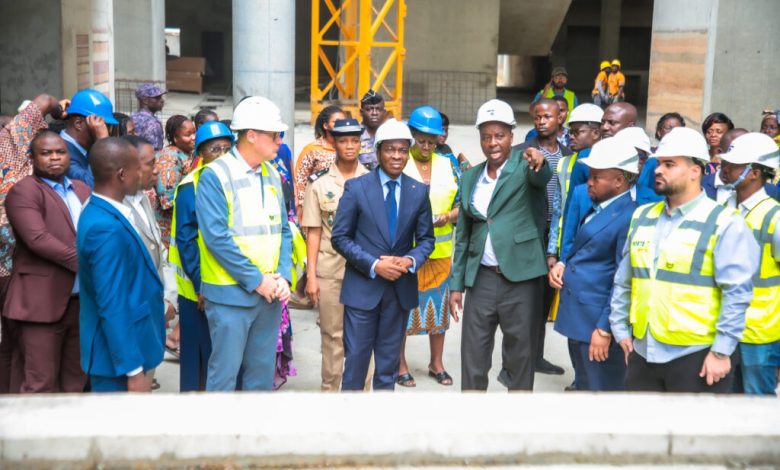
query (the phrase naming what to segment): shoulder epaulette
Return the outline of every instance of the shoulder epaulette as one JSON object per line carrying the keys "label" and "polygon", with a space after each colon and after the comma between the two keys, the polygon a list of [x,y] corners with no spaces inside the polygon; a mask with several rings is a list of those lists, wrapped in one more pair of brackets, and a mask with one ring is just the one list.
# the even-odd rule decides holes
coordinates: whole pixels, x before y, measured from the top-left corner
{"label": "shoulder epaulette", "polygon": [[319,178],[325,174],[329,171],[328,169],[324,169],[320,171],[311,175],[309,178],[310,182],[314,182],[315,181]]}

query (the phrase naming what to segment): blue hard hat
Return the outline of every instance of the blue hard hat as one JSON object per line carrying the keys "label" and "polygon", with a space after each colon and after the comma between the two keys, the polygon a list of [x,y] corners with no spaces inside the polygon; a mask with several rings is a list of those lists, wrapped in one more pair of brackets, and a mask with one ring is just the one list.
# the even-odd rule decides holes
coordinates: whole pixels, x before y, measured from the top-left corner
{"label": "blue hard hat", "polygon": [[424,105],[413,110],[408,121],[408,126],[422,133],[434,135],[444,135],[444,132],[442,118],[440,112],[433,107],[428,105]]}
{"label": "blue hard hat", "polygon": [[113,106],[107,97],[99,91],[92,89],[79,90],[72,98],[70,105],[65,112],[72,114],[86,116],[97,115],[105,120],[105,124],[116,125],[120,123],[113,117]]}
{"label": "blue hard hat", "polygon": [[229,138],[232,145],[234,142],[234,138],[233,134],[230,130],[224,123],[217,121],[211,121],[201,125],[196,132],[195,151],[195,155],[199,154],[198,150],[201,144],[207,141],[219,138]]}

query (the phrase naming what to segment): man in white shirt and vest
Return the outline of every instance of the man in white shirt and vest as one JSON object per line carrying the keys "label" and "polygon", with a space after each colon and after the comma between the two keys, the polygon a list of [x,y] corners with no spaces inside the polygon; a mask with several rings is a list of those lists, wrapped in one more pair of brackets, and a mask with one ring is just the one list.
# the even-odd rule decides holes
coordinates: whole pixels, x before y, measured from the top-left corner
{"label": "man in white shirt and vest", "polygon": [[196,195],[196,210],[201,241],[201,282],[212,345],[206,383],[206,391],[235,391],[239,369],[243,368],[242,390],[272,390],[275,370],[277,336],[281,315],[281,302],[287,301],[290,294],[292,237],[286,214],[280,176],[270,163],[282,142],[280,134],[289,128],[282,122],[279,108],[267,98],[253,96],[245,99],[237,105],[233,115],[232,130],[238,133],[237,142],[231,151],[211,163],[202,171]]}

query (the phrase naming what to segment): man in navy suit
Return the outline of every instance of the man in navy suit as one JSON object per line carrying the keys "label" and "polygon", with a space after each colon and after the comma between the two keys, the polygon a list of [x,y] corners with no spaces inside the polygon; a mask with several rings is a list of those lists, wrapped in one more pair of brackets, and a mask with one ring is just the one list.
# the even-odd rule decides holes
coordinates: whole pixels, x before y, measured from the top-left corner
{"label": "man in navy suit", "polygon": [[160,364],[163,358],[165,333],[163,286],[151,257],[133,225],[131,209],[122,203],[125,197],[137,193],[140,179],[140,160],[135,147],[127,141],[119,138],[106,138],[95,143],[89,155],[95,182],[93,194],[80,216],[77,230],[78,274],[80,289],[80,331],[82,367],[89,377],[92,390],[96,392],[114,392],[118,391],[147,392],[151,391],[151,383],[144,373]]}
{"label": "man in navy suit", "polygon": [[590,168],[590,176],[587,184],[588,194],[592,200],[591,209],[581,218],[570,249],[564,258],[554,266],[549,275],[550,285],[560,290],[560,303],[554,329],[571,340],[575,365],[575,381],[577,390],[606,391],[624,390],[626,365],[620,346],[612,340],[609,320],[611,291],[616,270],[621,258],[635,204],[629,190],[639,171],[637,150],[623,139],[611,138],[595,144],[588,158],[580,160]]}
{"label": "man in navy suit", "polygon": [[345,367],[341,390],[363,390],[372,352],[375,360],[374,390],[393,390],[397,376],[402,342],[410,310],[418,306],[418,284],[415,269],[423,264],[434,248],[432,214],[427,186],[403,174],[413,140],[410,130],[404,123],[391,119],[377,129],[375,143],[380,167],[366,175],[347,181],[343,195],[340,201],[332,234],[332,246],[348,261],[339,301],[345,305],[344,328]]}

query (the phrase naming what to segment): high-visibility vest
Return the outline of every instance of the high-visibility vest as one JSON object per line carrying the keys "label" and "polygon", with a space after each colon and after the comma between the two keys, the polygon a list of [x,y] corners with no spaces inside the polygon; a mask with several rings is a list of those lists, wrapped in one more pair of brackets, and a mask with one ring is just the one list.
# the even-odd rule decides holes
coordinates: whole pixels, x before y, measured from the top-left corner
{"label": "high-visibility vest", "polygon": [[301,280],[306,268],[307,254],[306,242],[298,226],[291,222],[289,226],[292,236],[292,246],[291,281],[291,290],[296,291],[298,282]]}
{"label": "high-visibility vest", "polygon": [[[458,191],[458,186],[454,175],[451,161],[446,157],[433,153],[431,161],[431,174],[429,195],[433,215],[443,214],[451,211]],[[453,254],[453,224],[449,222],[442,227],[434,227],[435,247],[429,258],[434,259],[448,258]],[[422,182],[422,178],[414,161],[410,157],[403,172],[408,176]]]}
{"label": "high-visibility vest", "polygon": [[[575,93],[565,87],[564,90],[563,96],[567,102],[569,113],[575,108]],[[552,86],[548,86],[542,96],[544,98],[552,98],[555,94],[554,90]],[[566,124],[569,118],[567,113]]]}
{"label": "high-visibility vest", "polygon": [[564,217],[563,211],[566,205],[571,178],[571,174],[578,157],[578,153],[574,153],[573,155],[562,157],[558,162],[556,169],[556,174],[561,191],[560,202],[561,214],[557,222],[558,226],[558,235],[557,246],[558,252],[560,252],[562,233],[562,224]]}
{"label": "high-visibility vest", "polygon": [[[705,197],[685,217],[680,224],[658,248],[652,244],[658,220],[665,206],[665,201],[643,206],[634,211],[628,238],[632,276],[630,316],[634,336],[641,339],[645,336],[648,326],[657,340],[667,344],[684,346],[713,344],[716,333],[716,325],[720,310],[722,293],[715,282],[713,253],[718,228],[724,225],[733,212]],[[659,258],[654,260],[656,250]]]}
{"label": "high-visibility vest", "polygon": [[[187,184],[193,184],[193,189],[196,190],[201,172],[203,168],[199,161],[198,166],[187,175],[177,186],[174,193],[174,202],[170,241],[168,256],[169,261],[175,268],[178,294],[187,299],[196,302],[198,301],[198,296],[192,282],[184,271],[179,251],[175,241],[177,229],[176,226],[177,198],[180,187]],[[199,235],[198,242],[200,247],[201,239]]]}
{"label": "high-visibility vest", "polygon": [[754,287],[753,294],[753,299],[746,312],[746,325],[743,335],[742,342],[754,344],[765,344],[780,340],[780,264],[774,259],[772,251],[772,239],[780,221],[780,204],[771,198],[767,197],[752,209],[745,217],[747,224],[751,228],[760,248],[760,268],[753,278]]}
{"label": "high-visibility vest", "polygon": [[[278,267],[282,237],[282,217],[286,217],[279,198],[282,193],[280,177],[275,169],[267,162],[262,163],[262,191],[259,184],[254,184],[250,179],[256,176],[247,174],[245,166],[240,165],[237,159],[242,157],[228,153],[210,163],[207,167],[213,170],[221,185],[227,202],[228,226],[234,241],[240,250],[261,273],[274,273]],[[219,286],[236,285],[237,281],[221,266],[204,242],[200,247],[202,282]]]}

